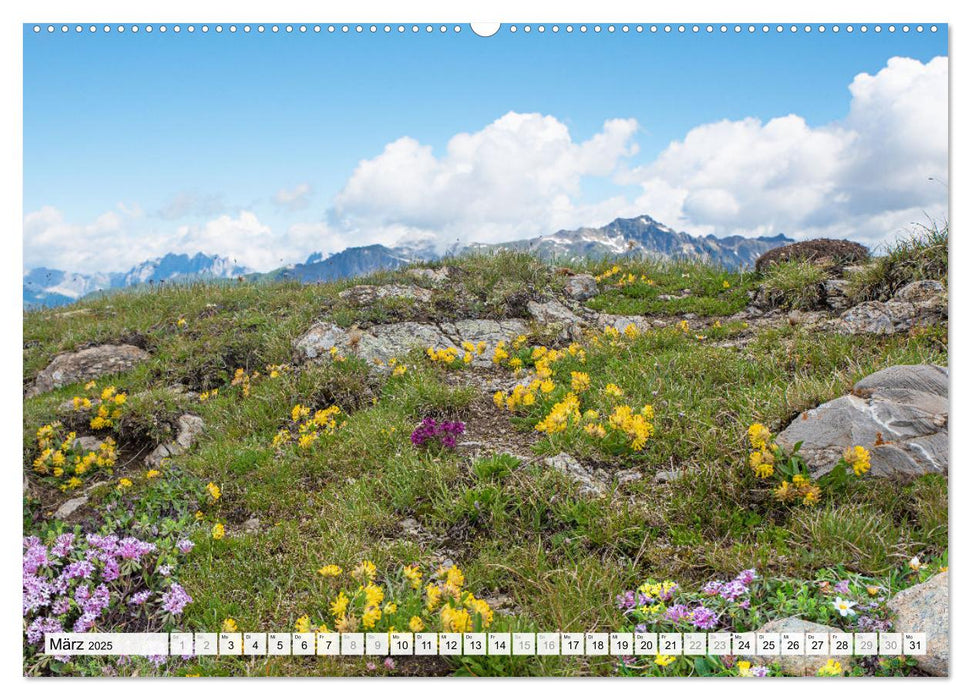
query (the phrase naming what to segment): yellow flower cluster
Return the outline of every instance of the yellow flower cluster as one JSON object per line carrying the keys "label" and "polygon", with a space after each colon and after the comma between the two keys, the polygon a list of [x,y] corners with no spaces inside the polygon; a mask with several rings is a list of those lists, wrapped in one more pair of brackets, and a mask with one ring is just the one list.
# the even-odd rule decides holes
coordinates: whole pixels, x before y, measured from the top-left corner
{"label": "yellow flower cluster", "polygon": [[[377,570],[372,561],[364,560],[351,570],[350,575],[357,583],[356,589],[339,588],[328,603],[327,610],[336,632],[354,632],[360,630],[394,631],[404,629],[418,632],[428,629],[457,632],[475,631],[487,628],[493,623],[494,613],[488,603],[465,590],[465,576],[458,567],[440,568],[432,575],[433,581],[422,588],[423,573],[417,565],[404,566],[400,571],[401,579],[407,586],[377,582]],[[319,573],[330,579],[336,579],[344,572],[340,566],[329,564],[319,569]],[[296,619],[295,627],[296,631],[312,631],[316,628],[307,614]],[[316,627],[317,631],[329,631],[326,622]],[[400,598],[388,599],[395,590]]]}
{"label": "yellow flower cluster", "polygon": [[400,362],[396,357],[392,357],[388,362],[388,366],[392,369],[392,376],[397,377],[402,375],[406,373],[408,368],[405,364]]}
{"label": "yellow flower cluster", "polygon": [[629,445],[632,450],[639,451],[645,447],[648,440],[654,433],[654,427],[650,420],[654,418],[653,406],[645,405],[637,414],[627,405],[618,405],[614,409],[608,420],[611,427],[626,434],[630,441]]}
{"label": "yellow flower cluster", "polygon": [[534,426],[536,430],[550,435],[564,431],[571,425],[579,424],[581,420],[580,405],[578,397],[572,391],[562,400],[554,404],[547,416]]}
{"label": "yellow flower cluster", "polygon": [[342,414],[338,406],[332,406],[312,412],[310,407],[297,403],[291,410],[291,419],[296,431],[289,428],[284,428],[278,431],[271,442],[274,447],[280,447],[295,441],[299,448],[308,449],[316,443],[322,435],[331,435],[342,426],[343,422],[338,423],[337,417]]}
{"label": "yellow flower cluster", "polygon": [[767,479],[773,476],[775,469],[775,453],[776,445],[768,443],[772,437],[770,432],[763,424],[755,423],[748,428],[748,437],[753,451],[749,454],[749,465],[758,478]]}
{"label": "yellow flower cluster", "polygon": [[784,479],[777,488],[773,490],[773,495],[776,500],[787,503],[801,500],[803,504],[809,506],[818,504],[821,497],[821,491],[820,487],[807,477],[801,474],[797,474],[792,477],[792,481]]}
{"label": "yellow flower cluster", "polygon": [[36,433],[38,454],[33,461],[33,470],[38,474],[65,480],[59,487],[63,491],[75,489],[82,484],[80,477],[96,469],[103,469],[110,475],[117,459],[117,446],[114,440],[109,437],[103,440],[97,450],[82,451],[77,445],[75,432],[62,433],[63,426],[57,422],[39,427]]}
{"label": "yellow flower cluster", "polygon": [[[73,396],[72,403],[74,410],[84,412],[88,411],[96,405],[98,406],[96,413],[90,420],[89,426],[96,431],[113,427],[114,423],[122,417],[122,407],[127,403],[127,394],[118,392],[114,386],[108,386],[102,390],[99,397]],[[97,384],[92,381],[84,386],[87,391],[96,390]]]}
{"label": "yellow flower cluster", "polygon": [[426,353],[432,362],[443,364],[447,366],[453,366],[460,360],[463,365],[469,365],[476,357],[484,354],[487,346],[484,341],[474,344],[468,341],[462,341],[461,348],[451,347],[443,348],[427,347]]}
{"label": "yellow flower cluster", "polygon": [[213,389],[208,391],[204,391],[200,393],[198,398],[200,403],[204,403],[210,400],[214,399],[218,397],[218,389]]}
{"label": "yellow flower cluster", "polygon": [[601,282],[607,280],[616,275],[620,274],[622,271],[620,266],[615,264],[610,268],[599,275],[595,276],[595,281]]}
{"label": "yellow flower cluster", "polygon": [[237,368],[231,381],[231,386],[240,386],[243,397],[249,397],[251,390],[251,381],[258,379],[260,375],[259,371],[254,371],[251,375],[241,368]]}
{"label": "yellow flower cluster", "polygon": [[816,676],[825,677],[835,677],[843,675],[843,668],[839,661],[830,658],[817,672]]}
{"label": "yellow flower cluster", "polygon": [[849,448],[844,452],[843,459],[853,470],[857,477],[861,477],[869,471],[871,466],[870,461],[870,454],[868,450],[861,446],[857,445]]}

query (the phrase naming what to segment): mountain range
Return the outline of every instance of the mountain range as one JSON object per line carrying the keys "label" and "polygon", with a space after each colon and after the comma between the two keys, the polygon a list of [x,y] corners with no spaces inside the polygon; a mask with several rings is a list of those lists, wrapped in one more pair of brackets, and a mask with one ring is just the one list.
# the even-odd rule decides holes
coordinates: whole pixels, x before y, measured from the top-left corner
{"label": "mountain range", "polygon": [[[246,275],[251,279],[283,279],[311,283],[364,275],[382,269],[392,269],[421,261],[432,261],[443,255],[427,242],[388,247],[380,244],[348,248],[326,257],[320,253],[311,254],[305,262],[291,265],[266,273],[256,273],[226,258],[198,253],[194,256],[170,254],[140,263],[126,272],[85,274],[40,267],[24,272],[23,301],[25,308],[57,306],[70,303],[90,293],[140,285],[208,279],[224,279]],[[705,259],[732,269],[751,267],[758,256],[771,249],[794,241],[781,234],[771,237],[748,238],[740,236],[718,237],[711,235],[701,237],[674,230],[645,215],[626,219],[619,218],[600,228],[587,227],[498,244],[474,244],[446,251],[447,255],[503,249],[529,251],[546,260],[633,258],[672,259]]]}

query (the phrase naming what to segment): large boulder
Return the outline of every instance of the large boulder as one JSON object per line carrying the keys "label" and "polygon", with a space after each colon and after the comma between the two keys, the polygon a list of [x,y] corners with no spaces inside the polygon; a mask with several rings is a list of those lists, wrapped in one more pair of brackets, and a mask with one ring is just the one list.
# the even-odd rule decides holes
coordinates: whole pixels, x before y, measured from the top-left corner
{"label": "large boulder", "polygon": [[917,660],[918,668],[933,676],[947,676],[949,672],[949,634],[948,571],[936,575],[925,582],[906,589],[899,592],[891,598],[888,604],[895,615],[895,631],[902,632],[925,633],[927,638],[927,655],[913,657]]}
{"label": "large boulder", "polygon": [[916,325],[926,326],[940,323],[947,319],[948,312],[945,287],[939,282],[930,280],[924,280],[911,283],[902,288],[888,301],[866,301],[847,310],[841,315],[836,329],[843,334],[870,334],[887,335],[909,331]]}
{"label": "large boulder", "polygon": [[[366,330],[353,328],[345,329],[328,322],[317,323],[295,342],[296,351],[304,360],[315,360],[329,356],[330,348],[336,348],[341,355],[356,355],[372,363],[380,362],[387,363],[390,359],[403,357],[412,349],[460,347],[463,341],[475,344],[484,342],[490,350],[501,340],[510,340],[529,331],[527,322],[520,319],[495,320],[487,319],[470,319],[450,323],[432,324],[409,322],[378,325]],[[491,354],[476,355],[473,363],[477,365],[490,365]]]}
{"label": "large boulder", "polygon": [[[794,655],[778,655],[769,657],[753,656],[748,658],[753,664],[766,666],[777,662],[784,673],[791,676],[814,676],[820,667],[826,664],[830,656]],[[841,629],[805,620],[795,616],[770,621],[758,629],[755,633],[815,633],[828,635],[834,633],[843,633]]]}
{"label": "large boulder", "polygon": [[558,337],[559,341],[581,340],[584,324],[583,320],[569,308],[560,301],[554,299],[542,302],[533,300],[528,302],[527,309],[534,320],[543,326],[554,326],[559,330]]}
{"label": "large boulder", "polygon": [[103,376],[125,372],[149,357],[149,353],[133,345],[109,345],[95,346],[74,352],[58,354],[49,365],[38,374],[25,396],[32,397],[71,384],[99,378]]}
{"label": "large boulder", "polygon": [[867,260],[869,256],[869,250],[863,245],[845,240],[820,238],[790,244],[772,249],[761,255],[755,262],[756,271],[763,272],[773,265],[790,261],[809,261],[827,266],[842,266]]}
{"label": "large boulder", "polygon": [[881,370],[860,380],[849,394],[802,413],[777,436],[778,445],[791,451],[797,442],[802,442],[801,453],[817,478],[830,471],[848,446],[862,445],[871,453],[871,476],[885,476],[895,474],[914,476],[929,473],[945,473],[948,467],[948,369],[934,365],[898,365]]}

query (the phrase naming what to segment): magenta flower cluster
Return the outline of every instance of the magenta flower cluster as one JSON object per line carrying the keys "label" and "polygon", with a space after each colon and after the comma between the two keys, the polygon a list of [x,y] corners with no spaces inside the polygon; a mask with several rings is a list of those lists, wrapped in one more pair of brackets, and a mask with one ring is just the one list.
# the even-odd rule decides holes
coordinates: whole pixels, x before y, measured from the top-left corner
{"label": "magenta flower cluster", "polygon": [[179,615],[192,599],[179,584],[166,578],[159,560],[172,561],[177,552],[184,554],[191,550],[191,542],[183,539],[173,546],[168,539],[158,543],[110,534],[88,534],[81,538],[73,533],[63,533],[45,543],[36,535],[23,538],[23,611],[28,645],[42,643],[44,633],[70,631],[79,633],[122,626],[133,617],[157,617],[159,611],[172,616]]}
{"label": "magenta flower cluster", "polygon": [[410,438],[413,445],[417,447],[426,447],[429,443],[438,444],[446,448],[454,448],[456,444],[456,438],[465,432],[465,424],[460,421],[447,421],[439,422],[427,416],[413,431]]}

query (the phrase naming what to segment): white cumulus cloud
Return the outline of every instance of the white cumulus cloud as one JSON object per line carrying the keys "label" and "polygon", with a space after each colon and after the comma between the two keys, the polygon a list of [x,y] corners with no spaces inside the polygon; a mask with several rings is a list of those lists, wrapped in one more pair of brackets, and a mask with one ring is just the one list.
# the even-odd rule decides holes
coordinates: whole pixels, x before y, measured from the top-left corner
{"label": "white cumulus cloud", "polygon": [[613,119],[604,123],[602,130],[585,142],[574,142],[566,125],[553,116],[510,112],[475,133],[459,133],[450,139],[441,157],[434,154],[432,148],[406,136],[387,145],[379,156],[361,161],[336,199],[334,211],[340,226],[371,232],[392,228],[401,231],[433,231],[447,244],[457,240],[506,240],[559,226],[581,224],[573,202],[580,194],[583,177],[607,177],[614,173],[623,159],[637,152],[633,139],[638,127],[634,119]]}
{"label": "white cumulus cloud", "polygon": [[295,211],[307,208],[310,204],[310,199],[313,193],[313,187],[308,183],[301,183],[290,189],[281,188],[273,197],[273,201],[277,206],[290,211]]}

